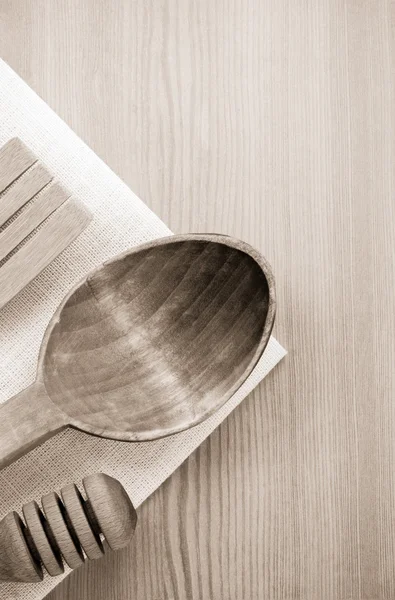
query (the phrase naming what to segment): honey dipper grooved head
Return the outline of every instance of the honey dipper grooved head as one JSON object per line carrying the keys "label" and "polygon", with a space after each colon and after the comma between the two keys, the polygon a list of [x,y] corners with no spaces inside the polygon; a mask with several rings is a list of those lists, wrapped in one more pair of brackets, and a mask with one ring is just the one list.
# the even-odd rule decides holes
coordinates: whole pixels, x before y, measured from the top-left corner
{"label": "honey dipper grooved head", "polygon": [[97,520],[100,529],[112,550],[116,550],[128,545],[133,535],[136,525],[137,519],[137,515],[128,495],[119,481],[105,474],[96,474],[88,476],[83,479],[83,484],[86,491],[89,502]]}
{"label": "honey dipper grooved head", "polygon": [[136,512],[126,492],[120,482],[104,474],[95,474],[87,477],[83,480],[87,501],[73,483],[62,487],[60,496],[53,492],[41,498],[43,512],[35,501],[24,504],[23,513],[26,524],[16,512],[8,513],[0,523],[0,581],[37,582],[43,580],[43,567],[52,576],[61,574],[64,570],[63,560],[72,568],[80,566],[85,560],[84,552],[89,559],[100,558],[105,553],[100,534],[103,534],[112,550],[120,549],[129,543],[135,529],[137,519]]}

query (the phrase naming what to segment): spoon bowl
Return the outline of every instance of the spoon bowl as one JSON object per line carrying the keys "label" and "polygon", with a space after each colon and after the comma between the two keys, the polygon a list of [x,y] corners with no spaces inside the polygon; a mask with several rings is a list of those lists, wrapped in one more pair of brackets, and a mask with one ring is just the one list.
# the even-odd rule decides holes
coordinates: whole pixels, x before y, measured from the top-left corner
{"label": "spoon bowl", "polygon": [[[274,282],[270,267],[260,254],[247,244],[226,236],[188,234],[159,239],[130,250],[103,264],[75,286],[61,303],[46,331],[40,353],[36,383],[0,408],[0,466],[22,452],[68,425],[94,435],[126,441],[146,441],[173,434],[198,424],[222,406],[244,382],[259,359],[269,339],[275,316]],[[15,410],[17,406],[27,414],[20,424],[16,419]],[[34,427],[28,426],[35,405],[36,412]],[[5,421],[12,435],[4,431],[8,443],[2,442]]]}

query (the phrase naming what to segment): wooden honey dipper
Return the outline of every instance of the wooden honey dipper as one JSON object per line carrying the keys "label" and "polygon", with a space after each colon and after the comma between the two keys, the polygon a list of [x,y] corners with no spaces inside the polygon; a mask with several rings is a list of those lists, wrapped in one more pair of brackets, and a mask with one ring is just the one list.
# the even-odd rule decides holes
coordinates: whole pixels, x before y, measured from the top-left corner
{"label": "wooden honey dipper", "polygon": [[61,499],[54,491],[41,498],[42,510],[34,500],[26,504],[22,508],[24,520],[14,511],[9,513],[0,523],[0,581],[29,582],[40,582],[43,578],[43,566],[52,577],[64,573],[64,562],[73,570],[85,562],[84,552],[88,559],[99,559],[105,554],[101,533],[112,550],[118,550],[129,543],[136,527],[137,515],[132,503],[121,483],[107,475],[100,473],[84,477],[83,484],[87,499],[85,500],[75,484],[69,484],[61,489]]}

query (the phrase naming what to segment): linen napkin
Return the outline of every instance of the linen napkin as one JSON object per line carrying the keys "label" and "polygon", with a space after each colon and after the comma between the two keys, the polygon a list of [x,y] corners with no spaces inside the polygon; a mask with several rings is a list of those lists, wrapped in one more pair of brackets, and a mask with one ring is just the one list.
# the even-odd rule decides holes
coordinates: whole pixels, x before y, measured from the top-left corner
{"label": "linen napkin", "polygon": [[[87,230],[31,284],[0,312],[0,404],[33,382],[40,345],[44,331],[55,309],[70,287],[97,265],[130,247],[171,233],[161,220],[141,201],[15,73],[7,64],[0,60],[0,146],[16,135],[20,137],[74,195],[88,206],[94,217]],[[140,505],[202,442],[281,359],[286,350],[272,337],[262,358],[246,382],[228,402],[210,418],[193,429],[158,441],[130,444],[96,438],[71,429],[62,432],[0,473],[0,519],[10,510],[19,511],[24,503],[72,482],[79,483],[86,474],[102,471],[117,478],[122,482],[136,506]],[[0,600],[41,600],[66,574],[62,576],[57,578],[46,577],[41,584],[0,584]]]}

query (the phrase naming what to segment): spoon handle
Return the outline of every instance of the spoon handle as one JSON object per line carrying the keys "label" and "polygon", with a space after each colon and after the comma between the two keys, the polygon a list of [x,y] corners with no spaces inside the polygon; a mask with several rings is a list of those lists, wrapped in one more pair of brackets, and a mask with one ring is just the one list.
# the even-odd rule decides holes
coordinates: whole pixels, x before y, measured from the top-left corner
{"label": "spoon handle", "polygon": [[55,434],[66,426],[65,417],[53,403],[48,396],[42,383],[36,382],[0,406],[0,469],[4,468]]}

